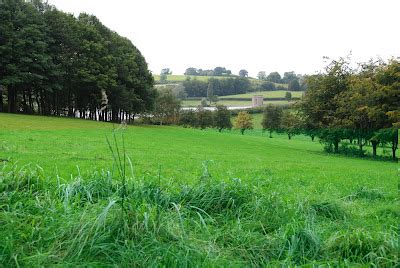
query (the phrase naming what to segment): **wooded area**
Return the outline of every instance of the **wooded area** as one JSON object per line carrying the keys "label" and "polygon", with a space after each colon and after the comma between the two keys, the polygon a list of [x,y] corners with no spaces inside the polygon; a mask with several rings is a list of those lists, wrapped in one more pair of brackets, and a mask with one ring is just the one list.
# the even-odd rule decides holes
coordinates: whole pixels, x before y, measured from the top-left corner
{"label": "wooded area", "polygon": [[157,93],[153,87],[153,78],[147,67],[147,63],[137,48],[126,38],[122,37],[105,26],[93,15],[81,14],[76,18],[38,0],[27,2],[20,0],[5,0],[0,2],[0,111],[15,113],[50,115],[59,115],[106,121],[130,120],[135,114],[151,110]]}

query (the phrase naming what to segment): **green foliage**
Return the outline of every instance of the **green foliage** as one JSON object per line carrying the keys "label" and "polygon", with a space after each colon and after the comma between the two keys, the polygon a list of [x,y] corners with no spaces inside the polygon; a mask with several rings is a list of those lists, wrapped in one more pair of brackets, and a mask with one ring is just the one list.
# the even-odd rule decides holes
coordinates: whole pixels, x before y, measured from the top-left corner
{"label": "green foliage", "polygon": [[177,99],[175,95],[173,94],[171,90],[165,90],[157,93],[159,94],[158,95],[155,102],[154,115],[156,119],[161,125],[164,123],[170,124],[179,122],[178,121],[179,113],[181,106],[181,101]]}
{"label": "green foliage", "polygon": [[299,83],[298,79],[293,79],[295,80],[291,80],[288,85],[288,90],[293,91],[300,91],[301,89],[300,83]]}
{"label": "green foliage", "polygon": [[180,114],[179,125],[186,127],[195,127],[198,125],[195,111],[191,110],[183,110],[185,111],[181,111]]}
{"label": "green foliage", "polygon": [[246,131],[244,130],[253,129],[252,117],[251,116],[247,111],[240,111],[235,119],[234,126],[235,128],[240,129],[240,130],[243,136],[244,133]]}
{"label": "green foliage", "polygon": [[213,127],[214,124],[213,119],[213,113],[209,110],[207,110],[200,106],[196,111],[197,125],[200,129],[204,129],[208,127]]}
{"label": "green foliage", "polygon": [[276,90],[276,87],[274,83],[268,81],[264,81],[266,82],[263,82],[261,86],[263,90],[270,91]]}
{"label": "green foliage", "polygon": [[277,72],[271,72],[267,77],[266,79],[271,82],[277,83],[281,83],[282,81],[281,75]]}
{"label": "green foliage", "polygon": [[272,132],[274,131],[279,132],[281,129],[281,123],[283,112],[282,108],[280,106],[268,105],[267,106],[264,111],[263,114],[262,126],[263,130],[268,130],[269,132],[269,137],[272,138]]}
{"label": "green foliage", "polygon": [[220,132],[224,129],[231,129],[232,127],[231,117],[231,113],[227,108],[227,107],[222,105],[218,105],[214,114],[214,122],[215,126],[219,131]]}
{"label": "green foliage", "polygon": [[[318,135],[324,144],[327,151],[339,153],[339,142],[348,139],[351,145],[355,139],[357,143],[359,156],[364,156],[365,152],[364,147],[370,142],[373,148],[372,155],[376,157],[378,144],[392,143],[392,158],[396,160],[396,151],[398,147],[398,140],[399,104],[398,84],[400,69],[398,61],[391,61],[387,64],[371,61],[361,65],[359,70],[351,69],[349,61],[342,58],[337,61],[333,60],[326,68],[324,73],[306,77],[307,91],[298,106],[304,120],[304,133],[314,136]],[[342,152],[353,154],[353,147],[344,144]]]}
{"label": "green foliage", "polygon": [[266,73],[265,71],[260,71],[259,73],[258,71],[257,78],[260,80],[265,80],[267,78]]}
{"label": "green foliage", "polygon": [[1,92],[0,105],[2,111],[6,105],[8,113],[20,112],[29,114],[60,115],[107,121],[131,120],[134,114],[152,110],[154,102],[155,94],[153,87],[153,78],[141,53],[130,41],[105,27],[96,17],[85,14],[81,14],[76,18],[40,1],[5,0],[0,2],[1,32],[0,67],[0,83],[5,89],[7,93],[6,99]]}
{"label": "green foliage", "polygon": [[287,133],[289,139],[295,135],[297,135],[301,133],[302,126],[302,122],[300,118],[295,114],[287,110],[282,113],[279,129],[282,131]]}
{"label": "green foliage", "polygon": [[292,97],[292,96],[291,92],[287,91],[285,94],[285,96],[286,100],[291,101]]}

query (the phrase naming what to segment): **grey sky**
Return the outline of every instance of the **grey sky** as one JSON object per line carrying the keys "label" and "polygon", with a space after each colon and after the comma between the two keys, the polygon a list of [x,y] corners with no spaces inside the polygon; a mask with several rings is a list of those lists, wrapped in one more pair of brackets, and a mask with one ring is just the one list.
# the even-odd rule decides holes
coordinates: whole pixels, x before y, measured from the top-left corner
{"label": "grey sky", "polygon": [[253,77],[261,70],[268,72],[277,71],[281,72],[294,70],[298,73],[313,73],[323,67],[323,56],[335,57],[346,56],[351,50],[355,61],[363,61],[379,56],[385,59],[400,56],[399,12],[400,8],[400,0],[303,0],[249,0],[245,1],[231,0],[169,0],[116,0],[112,1],[94,0],[48,0],[63,11],[77,14],[84,12],[96,15],[105,25],[130,39],[142,51],[153,73],[159,73],[161,68],[168,67],[176,74],[182,74],[187,67],[193,67],[207,69],[222,65],[236,73],[242,68],[247,69]]}

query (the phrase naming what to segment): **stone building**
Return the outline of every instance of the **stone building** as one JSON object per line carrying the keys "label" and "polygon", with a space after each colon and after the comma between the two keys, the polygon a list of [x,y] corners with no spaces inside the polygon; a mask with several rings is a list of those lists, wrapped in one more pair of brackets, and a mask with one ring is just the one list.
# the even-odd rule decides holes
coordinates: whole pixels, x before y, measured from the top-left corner
{"label": "stone building", "polygon": [[258,107],[263,106],[263,96],[261,95],[254,95],[252,98],[252,107]]}

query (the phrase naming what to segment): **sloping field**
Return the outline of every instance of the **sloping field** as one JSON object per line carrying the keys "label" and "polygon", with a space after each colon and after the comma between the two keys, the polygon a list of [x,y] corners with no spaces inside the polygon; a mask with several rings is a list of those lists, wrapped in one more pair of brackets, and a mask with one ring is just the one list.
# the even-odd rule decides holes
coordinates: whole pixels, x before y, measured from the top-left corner
{"label": "sloping field", "polygon": [[[399,176],[398,163],[343,157],[323,153],[321,145],[304,137],[296,137],[290,141],[284,136],[268,138],[258,130],[243,136],[233,132],[218,133],[215,129],[205,131],[172,127],[140,126],[122,128],[114,124],[61,118],[0,114],[0,241],[0,262],[5,266],[48,266],[59,265],[114,266],[247,266],[326,264],[336,265],[369,264],[391,266],[398,266],[398,242],[399,202],[397,186]],[[118,156],[114,159],[106,139],[108,138],[115,156],[125,150],[132,164],[127,159],[126,172],[118,172]],[[114,145],[113,128],[118,145]]]}

